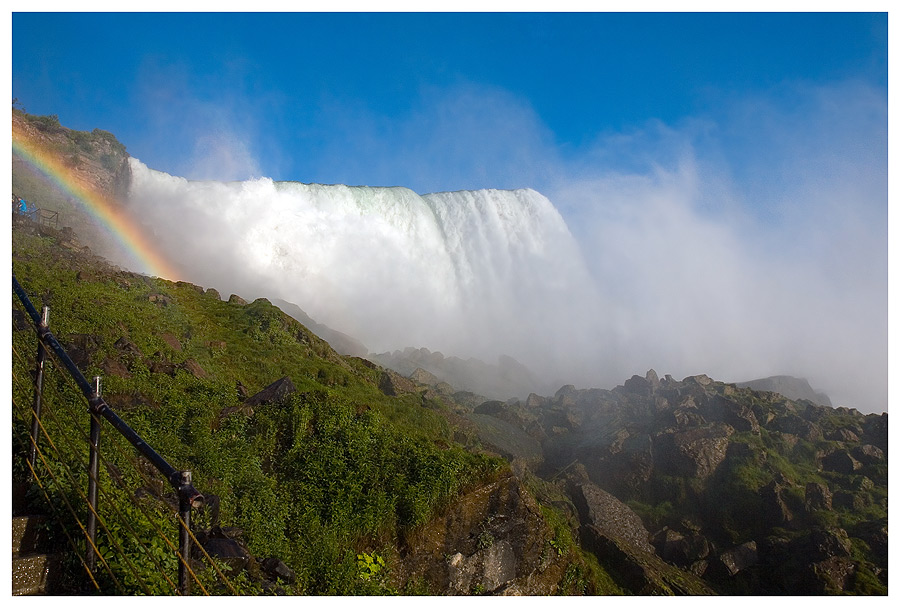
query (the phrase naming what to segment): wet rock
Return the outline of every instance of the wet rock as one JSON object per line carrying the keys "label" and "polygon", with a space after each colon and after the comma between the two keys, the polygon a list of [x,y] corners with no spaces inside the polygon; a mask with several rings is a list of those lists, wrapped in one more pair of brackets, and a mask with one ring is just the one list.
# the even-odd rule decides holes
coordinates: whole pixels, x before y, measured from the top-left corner
{"label": "wet rock", "polygon": [[449,559],[449,573],[450,593],[456,595],[466,595],[472,593],[492,593],[513,580],[516,573],[516,557],[511,543],[505,539],[492,543],[468,557],[458,552]]}
{"label": "wet rock", "polygon": [[280,402],[296,391],[296,387],[289,377],[285,376],[277,380],[249,398],[242,405],[247,408],[252,408],[260,405]]}
{"label": "wet rock", "polygon": [[847,450],[838,450],[824,457],[822,461],[822,466],[824,470],[843,474],[851,474],[860,469],[863,465],[854,458],[851,455]]}
{"label": "wet rock", "polygon": [[732,577],[743,570],[755,565],[758,561],[758,556],[757,545],[755,541],[749,541],[732,548],[718,555],[719,556],[710,562],[710,574],[713,575],[717,574]]}
{"label": "wet rock", "polygon": [[401,541],[401,557],[395,572],[399,585],[413,577],[426,583],[432,593],[451,594],[489,593],[496,595],[547,595],[556,592],[571,558],[546,549],[553,536],[534,499],[514,476],[506,475],[497,480],[465,493],[446,509],[443,514],[407,533]]}
{"label": "wet rock", "polygon": [[851,452],[852,457],[859,461],[863,465],[869,465],[881,463],[885,460],[884,452],[879,448],[870,444],[867,444],[855,447]]}
{"label": "wet rock", "polygon": [[[218,528],[214,528],[206,538],[198,538],[202,547],[209,556],[221,560],[231,567],[228,575],[233,578],[249,567],[253,558],[249,552],[236,540],[230,537]],[[194,558],[199,559],[203,557],[201,552],[195,551]]]}
{"label": "wet rock", "polygon": [[654,457],[656,466],[670,474],[704,479],[712,474],[726,457],[729,436],[735,431],[729,425],[715,423],[707,426],[678,431],[661,433],[654,436]]}
{"label": "wet rock", "polygon": [[583,483],[573,491],[573,499],[583,522],[587,525],[593,526],[599,535],[614,539],[626,545],[631,550],[652,553],[656,552],[649,541],[649,534],[639,517],[632,509],[607,492],[592,483]]}
{"label": "wet rock", "polygon": [[805,495],[805,504],[807,511],[820,510],[832,510],[832,494],[826,485],[809,481],[806,486]]}
{"label": "wet rock", "polygon": [[786,487],[777,480],[774,480],[759,490],[760,496],[763,502],[763,515],[767,521],[776,526],[782,526],[791,523],[794,519],[794,515],[787,503],[785,499]]}
{"label": "wet rock", "polygon": [[784,433],[794,435],[808,441],[817,441],[822,439],[822,433],[820,428],[816,425],[795,414],[789,413],[775,418],[768,426],[771,430],[775,430]]}
{"label": "wet rock", "polygon": [[272,580],[281,580],[289,584],[293,584],[297,578],[295,574],[282,560],[272,557],[263,559],[259,564],[264,573]]}
{"label": "wet rock", "polygon": [[850,429],[842,427],[832,431],[826,435],[826,439],[836,441],[851,443],[857,443],[860,439],[857,433]]}
{"label": "wet rock", "polygon": [[[707,564],[704,560],[710,555],[710,543],[700,534],[693,531],[683,534],[665,526],[661,531],[654,535],[652,542],[658,553],[665,560],[683,568],[689,568],[694,564],[704,561],[704,571]],[[702,575],[701,571],[698,575]]]}
{"label": "wet rock", "polygon": [[834,594],[846,591],[856,570],[856,566],[853,561],[845,557],[833,556],[812,565],[812,573],[815,579],[811,586],[813,592],[823,594],[827,593]]}

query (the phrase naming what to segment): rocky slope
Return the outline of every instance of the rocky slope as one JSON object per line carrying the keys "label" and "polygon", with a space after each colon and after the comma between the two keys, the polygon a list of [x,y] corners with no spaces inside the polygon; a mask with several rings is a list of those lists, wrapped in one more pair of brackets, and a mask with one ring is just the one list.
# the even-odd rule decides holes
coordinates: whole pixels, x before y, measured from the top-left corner
{"label": "rocky slope", "polygon": [[[562,388],[552,397],[530,396],[525,402],[487,402],[465,412],[483,441],[505,457],[533,468],[546,479],[563,480],[580,516],[582,540],[623,587],[642,593],[736,593],[801,594],[886,592],[887,579],[887,414],[865,415],[849,408],[833,408],[712,380],[705,376],[660,379],[652,369],[644,376],[635,376],[613,390]],[[501,436],[495,432],[499,424],[510,430]]]}

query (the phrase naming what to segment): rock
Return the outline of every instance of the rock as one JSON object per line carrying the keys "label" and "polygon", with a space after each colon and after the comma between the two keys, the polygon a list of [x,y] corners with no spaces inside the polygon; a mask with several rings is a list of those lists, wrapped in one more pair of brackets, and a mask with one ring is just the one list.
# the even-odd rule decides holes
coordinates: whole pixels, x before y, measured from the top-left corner
{"label": "rock", "polygon": [[430,386],[433,386],[442,381],[439,378],[433,374],[421,368],[416,368],[410,376],[410,379],[419,384]]}
{"label": "rock", "polygon": [[[706,538],[696,532],[692,531],[685,535],[669,528],[665,527],[653,537],[653,544],[660,556],[667,561],[683,568],[689,568],[693,565],[702,561],[705,567],[709,564],[704,560],[710,555],[710,545]],[[698,575],[702,575],[701,571]]]}
{"label": "rock", "polygon": [[249,398],[241,406],[245,408],[252,408],[261,405],[281,402],[292,393],[296,392],[296,388],[290,378],[286,376],[277,380]]}
{"label": "rock", "polygon": [[571,558],[546,549],[553,535],[541,515],[540,508],[516,477],[508,474],[497,480],[467,492],[455,500],[441,515],[407,532],[401,542],[401,558],[397,564],[395,574],[399,586],[411,579],[424,581],[432,592],[452,595],[480,593],[499,595],[548,595],[556,592]]}
{"label": "rock", "polygon": [[654,443],[654,460],[657,467],[669,474],[705,479],[713,473],[725,458],[728,446],[728,438],[735,431],[731,426],[720,423],[715,423],[702,427],[692,428],[682,431],[675,430],[656,434],[653,439]]}
{"label": "rock", "polygon": [[716,559],[711,562],[710,567],[718,569],[729,577],[733,577],[738,573],[756,564],[758,559],[757,545],[755,541],[748,541],[720,554]]}
{"label": "rock", "polygon": [[179,366],[196,378],[201,379],[208,379],[209,375],[195,360],[188,358]]}
{"label": "rock", "polygon": [[454,594],[466,595],[470,593],[487,594],[493,593],[501,587],[515,578],[516,566],[516,557],[510,542],[506,539],[493,542],[469,557],[457,552],[449,561],[450,581],[450,587]]}
{"label": "rock", "polygon": [[12,312],[13,322],[13,329],[16,331],[21,331],[26,330],[32,327],[30,319],[25,312],[17,308],[13,308]]}
{"label": "rock", "polygon": [[877,464],[885,460],[884,452],[879,448],[870,444],[867,444],[855,447],[851,452],[852,457],[859,461],[863,465],[868,465]]}
{"label": "rock", "polygon": [[231,294],[227,302],[232,305],[243,306],[247,305],[247,301],[240,297],[235,294]]}
{"label": "rock", "polygon": [[[252,558],[248,551],[241,546],[238,542],[225,536],[208,537],[202,544],[203,548],[209,556],[222,560],[232,568],[228,573],[229,577],[235,577],[248,567]],[[199,552],[194,557],[199,559],[203,554]]]}
{"label": "rock", "polygon": [[805,504],[807,511],[820,510],[832,510],[832,494],[826,485],[809,481],[806,486],[805,495]]}
{"label": "rock", "polygon": [[221,300],[221,298],[220,293],[215,289],[213,288],[209,288],[205,290],[204,295],[213,298],[217,300]]}
{"label": "rock", "polygon": [[760,428],[757,418],[751,408],[746,405],[740,404],[730,399],[723,397],[717,396],[711,400],[707,410],[717,410],[718,417],[711,413],[707,413],[707,418],[711,420],[721,420],[734,428],[737,432],[750,432],[754,434],[759,434]]}
{"label": "rock", "polygon": [[787,414],[776,417],[768,426],[769,429],[796,436],[809,441],[817,441],[822,439],[822,433],[818,426],[806,420],[795,414]]}
{"label": "rock", "polygon": [[138,361],[143,359],[143,354],[137,346],[127,338],[123,336],[118,339],[115,343],[114,346],[119,353],[123,356],[129,365],[131,365]]}
{"label": "rock", "polygon": [[824,457],[822,461],[822,466],[824,470],[844,474],[852,474],[863,466],[861,463],[851,456],[849,452],[845,450],[838,450]]}
{"label": "rock", "polygon": [[171,348],[176,351],[181,352],[182,350],[182,346],[179,340],[172,333],[168,332],[163,332],[160,336],[165,343]]}
{"label": "rock", "polygon": [[279,579],[288,584],[293,584],[296,579],[295,573],[281,560],[273,557],[262,559],[260,564],[261,568],[270,579],[275,580]]}
{"label": "rock", "polygon": [[151,373],[162,374],[172,376],[174,377],[178,366],[164,357],[161,352],[157,351],[153,356],[155,360],[151,362],[149,366]]}
{"label": "rock", "polygon": [[584,483],[574,488],[573,499],[584,524],[593,526],[600,535],[614,539],[624,544],[632,551],[654,553],[655,551],[649,540],[649,534],[639,517],[632,509],[607,492],[592,483]]}
{"label": "rock", "polygon": [[379,383],[379,388],[386,396],[398,396],[404,394],[414,393],[418,392],[418,388],[415,383],[411,380],[402,376],[394,371],[385,369],[382,373]]}
{"label": "rock", "polygon": [[101,365],[101,369],[104,375],[111,375],[123,378],[131,378],[132,375],[126,366],[122,363],[113,359],[105,359]]}
{"label": "rock", "polygon": [[204,294],[204,288],[195,284],[189,282],[183,281],[176,281],[176,286],[182,288],[187,288],[192,290],[200,294]]}
{"label": "rock", "polygon": [[837,441],[852,443],[856,443],[860,440],[858,435],[849,429],[841,427],[830,432],[826,437],[826,439]]}
{"label": "rock", "polygon": [[803,399],[827,406],[833,405],[828,396],[823,393],[816,392],[805,379],[781,375],[783,376],[775,376],[737,383],[736,386],[750,388],[756,391],[768,391],[778,393],[790,399],[795,400]]}
{"label": "rock", "polygon": [[763,502],[764,517],[775,526],[782,526],[793,521],[794,515],[785,500],[785,487],[775,479],[759,490],[759,494]]}
{"label": "rock", "polygon": [[693,383],[702,386],[707,386],[713,381],[705,374],[699,374],[701,375],[690,376],[683,379],[683,382],[689,384]]}
{"label": "rock", "polygon": [[657,554],[641,551],[633,552],[628,545],[605,534],[592,525],[586,525],[581,528],[581,541],[584,548],[594,554],[601,564],[622,587],[637,595],[713,595],[713,591],[691,571],[682,570],[665,562]]}
{"label": "rock", "polygon": [[671,412],[671,418],[674,425],[677,429],[686,429],[705,425],[707,422],[700,412],[694,407],[679,407]]}
{"label": "rock", "polygon": [[854,492],[850,492],[841,490],[837,490],[833,496],[833,507],[858,511],[868,506],[868,502],[867,497]]}
{"label": "rock", "polygon": [[156,304],[160,307],[164,308],[170,305],[172,301],[171,297],[163,294],[157,293],[153,293],[148,296],[148,300],[152,303]]}
{"label": "rock", "polygon": [[100,347],[100,338],[94,335],[86,334],[70,334],[66,339],[64,347],[72,361],[79,369],[83,370],[91,365],[93,356]]}
{"label": "rock", "polygon": [[812,565],[812,573],[818,584],[814,583],[813,590],[818,593],[836,594],[846,591],[848,586],[851,581],[856,569],[855,562],[845,557],[833,556]]}
{"label": "rock", "polygon": [[630,379],[625,382],[623,387],[624,392],[641,396],[648,396],[652,393],[653,387],[647,379],[634,374]]}

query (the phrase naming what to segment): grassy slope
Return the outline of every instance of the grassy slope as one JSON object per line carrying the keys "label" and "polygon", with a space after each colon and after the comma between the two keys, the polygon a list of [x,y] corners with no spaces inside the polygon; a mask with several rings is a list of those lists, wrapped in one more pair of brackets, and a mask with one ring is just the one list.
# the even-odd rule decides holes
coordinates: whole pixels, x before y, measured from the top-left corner
{"label": "grassy slope", "polygon": [[[383,590],[356,575],[356,549],[392,544],[399,529],[422,522],[467,484],[479,481],[503,466],[502,461],[469,453],[451,441],[451,430],[436,402],[424,403],[421,395],[387,397],[376,388],[380,371],[356,359],[340,357],[324,342],[263,299],[246,305],[230,304],[189,284],[178,284],[122,272],[53,245],[52,240],[13,231],[14,273],[39,307],[43,299],[51,306],[51,329],[65,342],[76,342],[75,334],[89,334],[95,347],[85,375],[104,374],[104,394],[125,420],[176,467],[193,470],[197,488],[221,497],[222,523],[244,528],[248,547],[258,556],[279,556],[299,573],[299,592],[358,593]],[[298,392],[284,404],[263,406],[221,417],[222,409],[241,405],[236,386],[239,381],[251,394],[283,376],[290,376]],[[192,358],[210,375],[203,380],[180,368],[172,375],[150,372],[154,360],[180,364]],[[33,334],[15,331],[14,348],[25,361],[33,351]],[[102,373],[101,363],[116,360],[129,367],[130,379]],[[129,359],[114,345],[123,337],[139,348],[143,357]],[[71,390],[61,385],[50,397],[78,403]],[[18,382],[17,401],[28,403],[26,384]],[[175,337],[182,347],[179,351],[163,338],[165,333]],[[22,378],[28,372],[14,364],[14,374]],[[24,420],[15,424],[20,437]]]}

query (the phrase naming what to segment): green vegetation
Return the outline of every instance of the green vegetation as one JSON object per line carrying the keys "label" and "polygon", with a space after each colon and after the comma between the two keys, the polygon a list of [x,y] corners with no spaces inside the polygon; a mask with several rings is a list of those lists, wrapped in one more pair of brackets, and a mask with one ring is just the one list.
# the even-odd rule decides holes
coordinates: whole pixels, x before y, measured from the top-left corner
{"label": "green vegetation", "polygon": [[[356,359],[337,356],[327,344],[263,299],[247,305],[230,304],[191,285],[154,279],[84,263],[83,258],[51,247],[48,239],[15,231],[13,272],[39,308],[42,301],[51,307],[51,330],[83,357],[85,376],[102,375],[104,397],[127,423],[175,467],[192,471],[195,484],[203,493],[219,497],[221,524],[238,527],[253,555],[282,559],[298,576],[292,592],[334,594],[394,592],[384,573],[390,570],[390,548],[402,531],[423,523],[467,487],[480,482],[506,465],[499,459],[469,452],[452,442],[452,428],[435,402],[424,408],[421,394],[387,397],[377,388],[380,371]],[[152,519],[171,538],[177,538],[176,524],[164,499],[172,490],[135,458],[134,451],[108,431],[104,432],[105,459],[101,514],[117,522],[114,511],[130,516],[136,510],[156,512]],[[169,593],[176,570],[175,557],[162,540],[136,546],[122,523],[102,531],[100,551],[113,573],[99,579],[102,592]],[[50,492],[51,501],[79,503],[77,495],[87,483],[82,464],[88,420],[84,399],[55,368],[46,381],[49,432],[66,439],[43,467],[83,471]],[[28,442],[25,409],[32,399],[28,376],[37,344],[32,330],[13,332],[14,399],[19,413],[14,422],[14,447],[21,457]],[[287,375],[297,390],[283,400],[242,409],[238,384],[251,394]],[[244,592],[261,592],[244,576],[244,588]],[[28,475],[19,463],[13,473],[22,480]],[[134,536],[156,538],[150,530],[139,529]],[[115,361],[119,374],[104,372]],[[203,373],[191,373],[190,359]]]}

